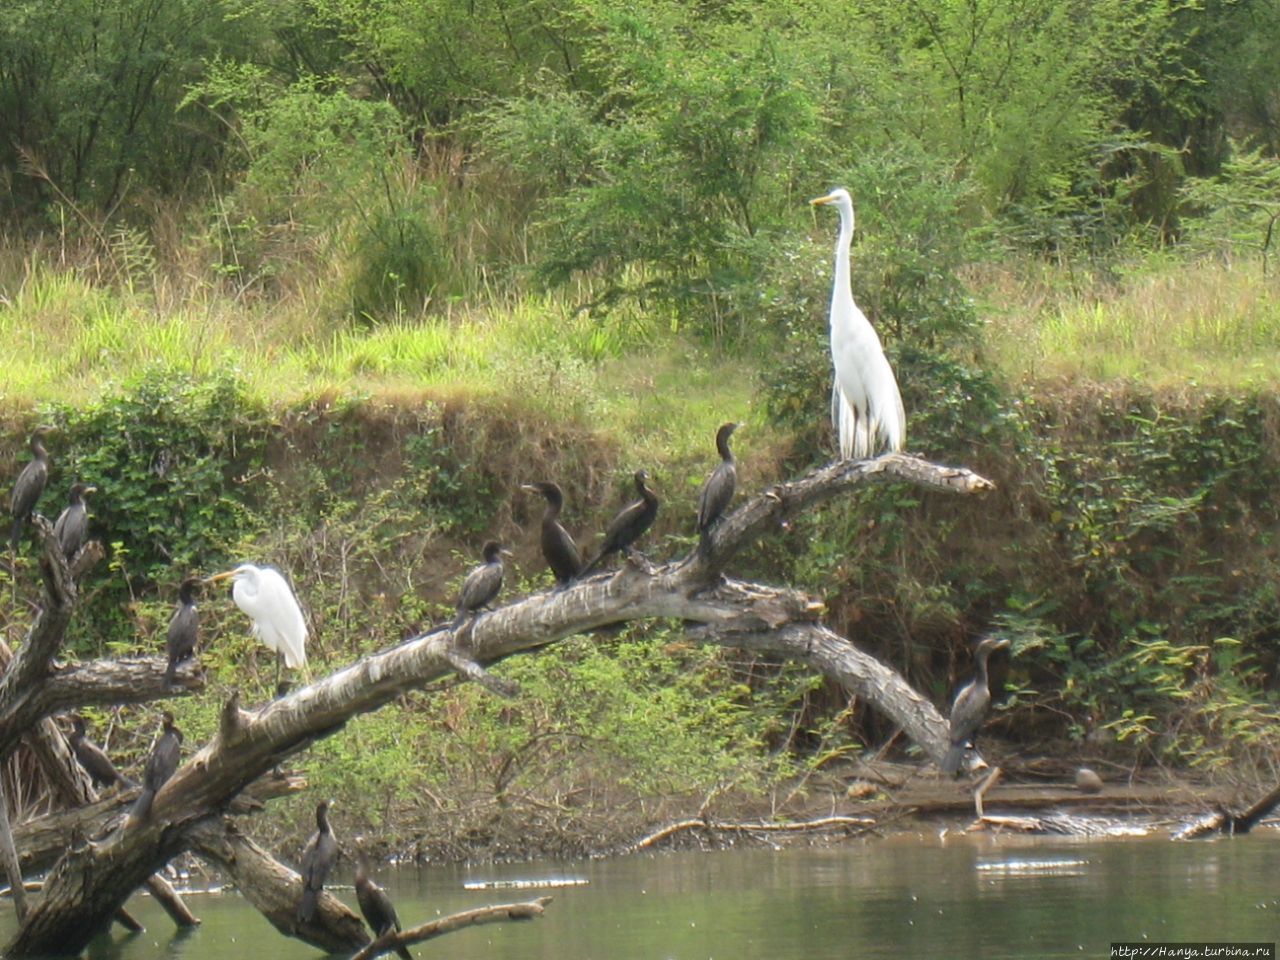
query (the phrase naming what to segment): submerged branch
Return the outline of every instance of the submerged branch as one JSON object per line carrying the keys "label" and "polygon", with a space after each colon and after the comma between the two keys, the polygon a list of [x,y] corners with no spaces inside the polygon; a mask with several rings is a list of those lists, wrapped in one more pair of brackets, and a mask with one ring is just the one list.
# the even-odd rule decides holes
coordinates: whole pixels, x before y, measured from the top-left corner
{"label": "submerged branch", "polygon": [[353,956],[351,960],[368,960],[395,949],[412,945],[469,927],[483,924],[534,919],[542,915],[553,898],[548,895],[532,901],[476,908],[454,914],[399,932],[392,931],[378,938]]}

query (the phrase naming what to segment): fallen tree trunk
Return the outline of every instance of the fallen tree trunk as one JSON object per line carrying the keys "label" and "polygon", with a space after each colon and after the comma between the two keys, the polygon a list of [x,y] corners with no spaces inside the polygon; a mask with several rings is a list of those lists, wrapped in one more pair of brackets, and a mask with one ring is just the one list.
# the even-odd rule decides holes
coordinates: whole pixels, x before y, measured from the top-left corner
{"label": "fallen tree trunk", "polygon": [[[291,754],[337,731],[353,715],[374,710],[413,689],[467,666],[483,666],[593,628],[642,618],[668,618],[694,623],[693,635],[709,642],[769,651],[813,665],[894,718],[933,759],[940,759],[947,746],[946,724],[935,708],[896,673],[817,623],[823,606],[800,591],[732,580],[721,575],[726,562],[792,513],[865,482],[897,478],[959,493],[976,493],[992,486],[976,474],[894,454],[871,461],[836,463],[793,483],[778,485],[749,500],[719,523],[702,548],[683,560],[643,569],[629,563],[561,590],[533,595],[465,621],[458,629],[442,628],[372,655],[253,711],[243,709],[236,694],[225,704],[217,734],[176,772],[157,794],[147,820],[69,850],[52,871],[41,898],[6,949],[7,956],[26,956],[79,951],[135,888],[176,853],[189,848],[242,790]],[[316,931],[291,929],[280,912],[292,884],[286,876],[264,867],[263,882],[278,889],[262,903],[279,930],[320,944]],[[5,692],[0,689],[0,730],[5,722]]]}

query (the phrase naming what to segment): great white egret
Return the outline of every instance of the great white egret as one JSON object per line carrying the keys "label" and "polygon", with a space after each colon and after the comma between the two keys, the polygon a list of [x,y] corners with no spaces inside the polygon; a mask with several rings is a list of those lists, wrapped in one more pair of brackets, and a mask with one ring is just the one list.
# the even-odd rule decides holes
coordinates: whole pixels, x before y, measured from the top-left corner
{"label": "great white egret", "polygon": [[832,420],[837,431],[842,458],[862,459],[875,455],[882,449],[901,451],[905,441],[905,414],[898,386],[876,331],[854,301],[851,288],[850,246],[854,228],[854,211],[849,193],[842,188],[810,201],[815,205],[835,204],[840,216],[840,229],[835,250],[835,266],[830,313],[830,343],[835,375],[832,394]]}
{"label": "great white egret", "polygon": [[102,749],[87,739],[84,718],[78,714],[71,715],[73,729],[68,741],[73,753],[81,767],[87,772],[95,785],[101,787],[108,787],[117,783],[126,786],[133,786],[132,781],[120,774],[110,759]]}
{"label": "great white egret", "polygon": [[94,486],[78,482],[71,486],[68,497],[68,504],[55,521],[54,532],[68,561],[74,558],[86,541],[88,530],[88,515],[86,497],[99,489]]}
{"label": "great white egret", "polygon": [[582,559],[577,546],[572,537],[558,520],[563,507],[563,494],[559,485],[553,482],[536,482],[521,485],[521,489],[531,492],[539,493],[545,498],[547,505],[541,521],[541,551],[559,585],[564,588],[578,575],[582,565]]}
{"label": "great white egret", "polygon": [[731,422],[721,425],[716,436],[716,447],[721,460],[705,483],[700,493],[698,515],[698,529],[703,538],[714,523],[718,520],[730,503],[735,492],[737,479],[735,459],[729,447],[729,439],[739,425]]}
{"label": "great white egret", "polygon": [[338,845],[329,823],[328,814],[332,801],[320,801],[316,809],[317,830],[310,838],[304,850],[300,871],[303,882],[303,892],[296,911],[297,920],[302,923],[310,922],[314,917],[317,898],[339,853]]}
{"label": "great white egret", "polygon": [[[386,892],[371,877],[372,870],[369,857],[364,847],[362,838],[357,838],[357,863],[354,884],[358,903],[364,917],[376,939],[393,930],[399,932],[402,928],[395,908]],[[404,960],[412,960],[412,956],[406,948],[402,946],[396,949],[396,953]]]}
{"label": "great white egret", "polygon": [[965,752],[973,747],[977,732],[985,719],[990,705],[990,695],[988,675],[988,659],[993,652],[1010,645],[1010,641],[1004,638],[988,637],[981,641],[975,652],[976,666],[975,676],[957,693],[951,709],[949,726],[950,746],[940,768],[944,774],[953,775],[958,774]]}
{"label": "great white egret", "polygon": [[280,674],[279,660],[283,658],[285,665],[291,669],[301,669],[306,663],[305,645],[307,638],[307,629],[299,604],[283,575],[273,567],[242,564],[234,569],[213,575],[208,581],[215,582],[229,578],[233,581],[232,597],[235,603],[252,621],[254,636],[277,655],[277,682]]}
{"label": "great white egret", "polygon": [[648,478],[646,471],[638,469],[632,477],[639,499],[629,504],[615,516],[606,530],[600,549],[593,559],[585,565],[580,575],[587,576],[606,556],[619,551],[625,556],[629,556],[632,544],[645,533],[655,520],[659,506],[658,497],[645,485]]}
{"label": "great white egret", "polygon": [[170,621],[166,639],[167,665],[165,675],[166,686],[172,686],[177,666],[184,661],[193,658],[198,643],[199,621],[195,594],[202,586],[203,580],[199,578],[189,577],[183,580],[179,588],[179,601]]}
{"label": "great white egret", "polygon": [[180,758],[180,749],[184,734],[176,727],[174,715],[168,711],[163,711],[162,733],[154,745],[145,765],[142,789],[130,813],[130,820],[142,820],[148,816],[155,795],[176,771]]}
{"label": "great white egret", "polygon": [[23,527],[33,512],[47,484],[50,464],[50,459],[43,442],[44,436],[56,428],[48,426],[39,426],[31,434],[29,446],[34,458],[25,465],[14,484],[10,500],[12,523],[10,538],[10,549],[16,552],[22,533]]}
{"label": "great white egret", "polygon": [[504,549],[500,543],[490,540],[485,543],[482,550],[483,563],[470,571],[462,586],[457,603],[457,613],[452,625],[453,630],[461,625],[468,614],[476,612],[490,603],[500,592],[504,574],[503,555],[510,556],[510,552]]}

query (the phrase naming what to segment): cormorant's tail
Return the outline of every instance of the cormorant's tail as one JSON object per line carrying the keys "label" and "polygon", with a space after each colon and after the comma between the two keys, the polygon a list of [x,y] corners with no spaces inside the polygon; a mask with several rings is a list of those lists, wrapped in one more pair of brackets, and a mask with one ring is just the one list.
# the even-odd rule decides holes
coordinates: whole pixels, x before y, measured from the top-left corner
{"label": "cormorant's tail", "polygon": [[13,521],[9,540],[9,544],[11,552],[16,553],[21,539],[23,528],[26,522],[26,517],[16,517]]}
{"label": "cormorant's tail", "polygon": [[305,887],[300,901],[296,913],[298,921],[304,923],[310,922],[313,918],[315,914],[316,904],[319,891],[309,887]]}
{"label": "cormorant's tail", "polygon": [[955,776],[958,772],[968,744],[963,742],[959,744],[951,744],[940,766],[941,773],[950,776]]}
{"label": "cormorant's tail", "polygon": [[608,554],[602,551],[584,565],[577,575],[577,579],[582,579],[589,575],[594,569]]}
{"label": "cormorant's tail", "polygon": [[149,814],[154,796],[156,792],[149,787],[144,786],[130,811],[129,819],[134,820],[145,820]]}
{"label": "cormorant's tail", "polygon": [[177,665],[177,661],[173,659],[169,659],[164,676],[164,683],[166,688],[172,687],[175,677]]}

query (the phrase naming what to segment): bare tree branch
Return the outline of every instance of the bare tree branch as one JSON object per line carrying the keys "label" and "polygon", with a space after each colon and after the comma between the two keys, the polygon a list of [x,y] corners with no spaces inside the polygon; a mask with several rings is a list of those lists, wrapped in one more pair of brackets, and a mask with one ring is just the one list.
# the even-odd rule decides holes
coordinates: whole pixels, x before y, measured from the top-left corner
{"label": "bare tree branch", "polygon": [[[725,562],[791,513],[869,481],[894,478],[953,492],[976,493],[992,487],[978,475],[897,454],[870,461],[836,463],[750,499],[720,522],[704,550],[682,560],[642,569],[630,563],[557,591],[536,594],[468,620],[457,632],[445,627],[371,655],[257,709],[245,710],[235,694],[224,707],[218,734],[191,757],[157,793],[148,819],[74,848],[53,868],[42,897],[5,951],[10,956],[77,952],[108,920],[132,890],[178,851],[190,847],[241,791],[289,755],[340,729],[352,716],[379,708],[404,693],[455,671],[460,663],[484,667],[509,657],[603,625],[645,618],[677,619],[697,624],[704,640],[748,648],[765,649],[806,662],[832,676],[894,718],[930,755],[940,759],[946,743],[946,722],[896,673],[817,623],[823,605],[799,591],[726,579],[719,573]],[[284,932],[319,943],[320,933],[273,922]],[[7,707],[0,694],[0,727]]]}

